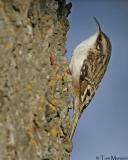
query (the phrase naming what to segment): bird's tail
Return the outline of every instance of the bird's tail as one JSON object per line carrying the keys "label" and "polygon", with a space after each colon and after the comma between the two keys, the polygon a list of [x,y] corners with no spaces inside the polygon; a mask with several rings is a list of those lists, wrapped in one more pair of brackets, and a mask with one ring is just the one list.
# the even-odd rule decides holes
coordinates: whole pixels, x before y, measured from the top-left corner
{"label": "bird's tail", "polygon": [[71,124],[70,132],[69,139],[72,140],[76,127],[79,119],[80,113],[80,107],[79,109],[80,105],[79,107],[80,103],[79,105],[79,99],[77,98],[75,98],[74,103],[74,112]]}
{"label": "bird's tail", "polygon": [[70,142],[72,139],[76,128],[79,118],[79,111],[75,112],[74,113],[71,125],[70,132],[70,137],[69,135]]}
{"label": "bird's tail", "polygon": [[69,138],[71,142],[72,139],[77,126],[79,118],[81,117],[81,113],[83,112],[83,107],[84,109],[88,106],[86,105],[85,107],[85,103],[84,103],[80,105],[77,103],[77,100],[74,105],[75,106],[74,111],[74,113],[71,125],[70,131],[70,135]]}

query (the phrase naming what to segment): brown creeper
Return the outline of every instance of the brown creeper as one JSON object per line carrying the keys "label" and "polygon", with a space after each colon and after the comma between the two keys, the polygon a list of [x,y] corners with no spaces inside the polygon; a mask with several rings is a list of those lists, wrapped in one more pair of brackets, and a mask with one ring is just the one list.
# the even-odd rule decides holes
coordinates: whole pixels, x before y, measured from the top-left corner
{"label": "brown creeper", "polygon": [[72,76],[73,86],[74,106],[74,113],[71,126],[70,135],[70,139],[72,139],[78,120],[83,110],[85,109],[92,99],[98,87],[101,80],[102,79],[107,68],[111,53],[111,44],[109,38],[102,31],[99,23],[97,19],[94,16],[94,19],[98,27],[97,31],[87,39],[82,42],[75,48],[70,64],[70,69]]}

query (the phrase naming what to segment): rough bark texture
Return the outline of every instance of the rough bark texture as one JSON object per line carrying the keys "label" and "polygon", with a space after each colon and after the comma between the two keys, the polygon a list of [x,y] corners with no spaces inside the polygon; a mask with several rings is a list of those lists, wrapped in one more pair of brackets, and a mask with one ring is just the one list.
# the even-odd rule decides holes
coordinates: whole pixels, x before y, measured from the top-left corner
{"label": "rough bark texture", "polygon": [[66,4],[65,0],[0,0],[0,160],[68,160],[71,152],[72,146],[67,137],[68,131],[70,124],[70,119],[68,111],[69,104],[68,87],[67,60],[65,56],[66,51],[65,48],[66,34],[69,27],[67,17],[70,11],[71,4]]}

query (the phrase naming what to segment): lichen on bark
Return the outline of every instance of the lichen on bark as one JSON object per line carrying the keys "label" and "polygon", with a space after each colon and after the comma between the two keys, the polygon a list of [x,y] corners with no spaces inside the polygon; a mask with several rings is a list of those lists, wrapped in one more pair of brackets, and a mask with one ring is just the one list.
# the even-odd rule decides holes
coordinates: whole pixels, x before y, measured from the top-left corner
{"label": "lichen on bark", "polygon": [[66,34],[69,28],[67,17],[70,12],[71,4],[72,3],[66,4],[65,0],[27,0],[29,1],[21,0],[0,0],[0,160],[69,160],[72,146],[67,137],[70,124],[70,119],[68,111],[70,100],[68,94],[69,90],[67,69],[68,65],[67,60],[65,55],[66,51],[65,46],[66,38]]}

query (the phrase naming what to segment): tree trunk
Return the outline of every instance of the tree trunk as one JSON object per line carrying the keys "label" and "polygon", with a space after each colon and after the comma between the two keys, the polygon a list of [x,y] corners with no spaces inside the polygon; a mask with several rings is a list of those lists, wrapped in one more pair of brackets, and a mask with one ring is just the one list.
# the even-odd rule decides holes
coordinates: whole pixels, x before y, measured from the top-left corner
{"label": "tree trunk", "polygon": [[68,134],[70,123],[70,117],[68,111],[70,100],[68,95],[69,89],[68,83],[67,62],[65,55],[66,52],[65,47],[66,36],[69,26],[67,19],[68,14],[70,13],[71,3],[66,4],[65,0],[0,0],[0,160],[69,160],[72,146],[68,139]]}

